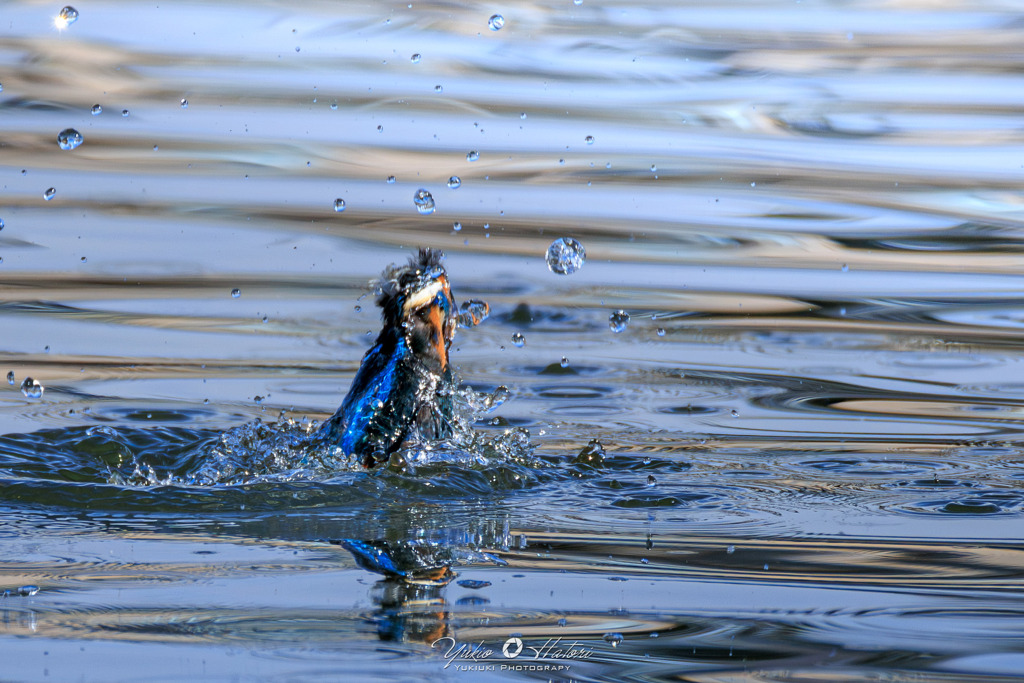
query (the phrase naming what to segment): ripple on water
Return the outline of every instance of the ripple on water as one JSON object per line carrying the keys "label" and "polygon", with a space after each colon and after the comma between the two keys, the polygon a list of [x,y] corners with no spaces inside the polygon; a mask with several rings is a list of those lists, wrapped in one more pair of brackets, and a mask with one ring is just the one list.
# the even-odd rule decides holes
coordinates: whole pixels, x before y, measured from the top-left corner
{"label": "ripple on water", "polygon": [[675,415],[705,415],[723,412],[724,409],[717,407],[688,404],[684,405],[658,408],[657,412],[664,414]]}
{"label": "ripple on water", "polygon": [[184,507],[199,510],[236,509],[240,504],[251,510],[339,505],[361,505],[381,497],[415,500],[449,499],[531,487],[559,476],[545,460],[532,457],[528,434],[521,427],[468,433],[464,445],[412,442],[394,457],[390,466],[367,472],[333,446],[323,443],[314,422],[265,423],[258,419],[224,432],[167,425],[146,428],[108,425],[74,427],[0,436],[0,500],[89,509],[175,510]]}
{"label": "ripple on water", "polygon": [[981,385],[970,384],[960,385],[955,387],[956,391],[972,396],[981,397],[994,401],[998,398],[1000,400],[1012,400],[1019,401],[1024,400],[1024,383],[1008,383],[985,384]]}
{"label": "ripple on water", "polygon": [[684,507],[703,507],[707,506],[716,507],[721,498],[711,494],[699,493],[687,495],[683,494],[669,495],[645,494],[635,494],[619,497],[612,501],[611,506],[628,509],[643,508]]}
{"label": "ripple on water", "polygon": [[508,367],[509,372],[519,375],[559,376],[598,375],[608,375],[609,369],[599,366],[566,362],[563,366],[561,361],[557,360],[543,366],[536,365],[518,366],[512,366]]}
{"label": "ripple on water", "polygon": [[602,405],[573,404],[575,405],[556,406],[546,409],[546,414],[564,418],[592,418],[602,416],[624,415],[627,411],[621,407]]}
{"label": "ripple on water", "polygon": [[612,395],[614,390],[610,387],[605,386],[571,385],[544,385],[532,388],[530,393],[541,398],[574,401],[606,398]]}
{"label": "ripple on water", "polygon": [[979,515],[988,515],[1018,513],[1024,506],[1024,494],[1018,491],[982,490],[976,488],[959,496],[910,502],[899,505],[902,510],[922,514]]}
{"label": "ripple on water", "polygon": [[544,409],[546,415],[574,418],[618,415],[626,412],[623,402],[610,400],[620,393],[608,386],[580,384],[546,384],[527,388],[522,393],[524,399],[538,399],[550,402]]}
{"label": "ripple on water", "polygon": [[917,490],[930,491],[944,489],[964,488],[967,489],[977,486],[974,482],[956,479],[947,479],[931,478],[927,479],[906,480],[894,482],[892,486],[896,488],[908,490]]}
{"label": "ripple on water", "polygon": [[535,330],[555,333],[577,331],[582,325],[591,325],[585,318],[570,311],[546,306],[532,305],[521,301],[511,311],[505,310],[496,313],[494,317],[505,325],[522,327]]}
{"label": "ripple on water", "polygon": [[997,305],[952,306],[931,312],[931,317],[940,322],[958,325],[1017,330],[1024,329],[1024,309],[1011,307],[1005,304]]}
{"label": "ripple on water", "polygon": [[945,469],[950,465],[939,461],[916,460],[895,457],[873,458],[865,458],[838,457],[834,458],[808,460],[797,463],[798,467],[811,469],[836,474],[856,476],[874,476],[885,477],[894,475],[903,476],[923,475],[937,472]]}
{"label": "ripple on water", "polygon": [[932,352],[920,352],[912,351],[904,352],[893,355],[884,355],[883,360],[893,367],[930,370],[954,370],[990,368],[1007,363],[1007,359],[999,356],[965,353],[955,349],[951,352],[939,350]]}

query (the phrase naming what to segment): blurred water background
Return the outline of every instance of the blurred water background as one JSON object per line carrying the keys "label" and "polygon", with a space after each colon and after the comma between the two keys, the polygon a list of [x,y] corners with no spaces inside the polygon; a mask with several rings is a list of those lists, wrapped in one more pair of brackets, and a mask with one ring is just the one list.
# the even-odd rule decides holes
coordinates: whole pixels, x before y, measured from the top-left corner
{"label": "blurred water background", "polygon": [[[1024,18],[1019,3],[999,0],[824,0],[692,2],[148,2],[84,1],[57,23],[60,5],[24,0],[0,6],[0,368],[10,381],[0,393],[0,677],[13,680],[374,680],[998,681],[1024,672],[1024,375],[1024,191]],[[452,356],[466,385],[486,396],[507,385],[511,398],[475,425],[498,449],[409,452],[409,468],[371,472],[291,467],[313,423],[334,412],[379,324],[368,281],[420,245],[444,249],[456,299],[488,301],[491,318],[458,334]],[[590,652],[561,670],[502,669],[501,645],[514,634],[529,646],[560,638]],[[441,639],[494,647],[493,668],[461,672],[433,643]],[[558,237],[579,239],[588,260],[571,276],[551,273],[543,254]],[[417,211],[417,190],[432,194],[434,212]]]}

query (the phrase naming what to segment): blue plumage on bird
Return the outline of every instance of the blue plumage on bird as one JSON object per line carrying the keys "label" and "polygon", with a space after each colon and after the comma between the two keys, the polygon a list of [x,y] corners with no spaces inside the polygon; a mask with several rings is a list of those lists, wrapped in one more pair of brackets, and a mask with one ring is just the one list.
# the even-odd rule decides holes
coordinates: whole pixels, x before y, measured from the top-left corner
{"label": "blue plumage on bird", "polygon": [[458,312],[442,262],[443,254],[438,249],[421,248],[406,266],[388,266],[378,282],[377,304],[382,310],[382,329],[374,344],[364,356],[347,395],[336,413],[324,424],[323,431],[329,441],[370,468],[389,459],[407,437],[415,433],[426,438],[444,438],[452,433],[454,377],[449,362],[449,350],[456,327]]}

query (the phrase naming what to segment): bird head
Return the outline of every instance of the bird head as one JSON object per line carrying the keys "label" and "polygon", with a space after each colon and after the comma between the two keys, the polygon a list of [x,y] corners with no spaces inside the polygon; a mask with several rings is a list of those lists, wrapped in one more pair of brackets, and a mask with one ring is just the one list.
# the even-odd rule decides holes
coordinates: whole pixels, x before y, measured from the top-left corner
{"label": "bird head", "polygon": [[401,328],[414,353],[423,359],[438,363],[442,372],[448,366],[448,349],[454,335],[458,314],[445,269],[442,264],[443,253],[436,249],[422,248],[405,266],[392,266],[386,269],[378,283],[379,292],[377,302],[382,309],[382,316],[385,327]]}

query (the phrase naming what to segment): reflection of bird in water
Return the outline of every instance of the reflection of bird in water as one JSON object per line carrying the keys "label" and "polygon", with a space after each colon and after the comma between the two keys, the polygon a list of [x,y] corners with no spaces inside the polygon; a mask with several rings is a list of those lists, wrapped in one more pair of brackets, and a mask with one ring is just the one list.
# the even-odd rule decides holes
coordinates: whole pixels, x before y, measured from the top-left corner
{"label": "reflection of bird in water", "polygon": [[[451,609],[445,597],[445,588],[458,576],[453,566],[507,566],[496,553],[508,549],[511,540],[508,518],[500,515],[452,519],[444,506],[412,504],[386,518],[386,528],[376,528],[377,514],[366,513],[374,519],[377,538],[368,539],[342,538],[328,541],[351,552],[357,567],[384,577],[373,585],[369,597],[377,608],[370,617],[377,625],[381,640],[433,643],[438,639],[454,632]],[[483,605],[489,601],[483,596],[472,596],[468,603],[464,597],[457,604]]]}
{"label": "reflection of bird in water", "polygon": [[442,438],[451,434],[453,377],[448,361],[448,354],[458,315],[445,270],[441,264],[442,252],[431,249],[421,249],[406,266],[389,266],[380,278],[377,303],[382,309],[383,327],[374,345],[365,355],[340,408],[325,424],[323,429],[328,439],[348,455],[357,456],[368,469],[386,460],[414,430],[426,438]]}
{"label": "reflection of bird in water", "polygon": [[374,615],[380,638],[387,641],[415,641],[431,643],[448,634],[450,629],[448,608],[441,589],[454,579],[457,574],[450,568],[455,554],[452,549],[443,545],[409,542],[365,541],[347,539],[334,542],[349,550],[360,568],[384,575],[385,579],[376,583],[370,597],[379,609]]}
{"label": "reflection of bird in water", "polygon": [[412,584],[402,580],[387,579],[376,582],[369,594],[377,609],[371,617],[376,624],[379,640],[393,642],[419,642],[430,644],[452,633],[450,609],[442,594],[443,585]]}
{"label": "reflection of bird in water", "polygon": [[456,576],[450,567],[459,553],[457,548],[450,547],[443,544],[419,543],[411,541],[361,541],[353,539],[345,539],[338,541],[330,541],[344,547],[352,553],[357,564],[363,569],[381,574],[393,580],[400,579],[410,584],[444,586]]}

